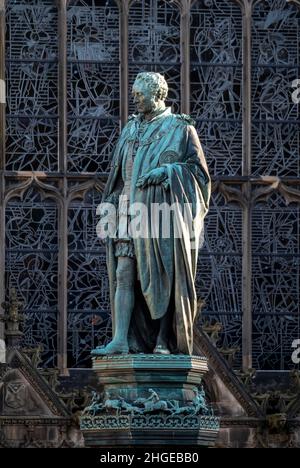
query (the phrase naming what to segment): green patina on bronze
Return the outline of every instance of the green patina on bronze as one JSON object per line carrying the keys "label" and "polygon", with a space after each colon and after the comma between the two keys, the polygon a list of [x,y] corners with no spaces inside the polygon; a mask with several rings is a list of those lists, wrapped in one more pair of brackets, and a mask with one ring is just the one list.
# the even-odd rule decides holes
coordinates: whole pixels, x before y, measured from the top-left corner
{"label": "green patina on bronze", "polygon": [[[160,320],[168,315],[172,317],[168,331],[166,348],[172,352],[191,354],[193,345],[193,325],[197,309],[197,300],[194,282],[195,278],[200,235],[203,227],[203,220],[208,210],[210,194],[210,180],[203,152],[195,129],[190,118],[185,115],[175,115],[164,104],[165,94],[153,100],[157,95],[150,86],[146,75],[155,74],[143,74],[146,79],[139,88],[136,84],[139,80],[139,76],[134,85],[141,93],[135,92],[137,107],[143,110],[137,115],[131,117],[123,130],[114,153],[111,172],[104,192],[103,201],[114,201],[117,205],[119,196],[123,191],[128,159],[134,154],[130,184],[130,205],[139,202],[150,208],[153,203],[166,203],[170,206],[176,202],[179,206],[190,203],[196,244],[191,243],[192,234],[182,218],[174,216],[171,220],[170,237],[146,238],[134,238],[135,266],[137,272],[134,284],[134,301],[129,330],[127,333],[129,322],[125,320],[123,325],[124,314],[119,310],[115,310],[117,302],[115,298],[118,277],[116,273],[119,257],[115,257],[116,241],[109,238],[107,245],[107,260],[109,276],[112,312],[114,321],[119,322],[118,335],[128,335],[130,350],[134,352],[152,352],[157,342]],[[127,352],[127,343],[121,340],[123,345],[94,350],[94,354],[112,354],[116,352]],[[179,239],[174,236],[175,222],[187,233]],[[151,111],[146,109],[148,92],[153,105]],[[126,293],[123,300],[126,308]],[[151,222],[149,209],[149,226]]]}

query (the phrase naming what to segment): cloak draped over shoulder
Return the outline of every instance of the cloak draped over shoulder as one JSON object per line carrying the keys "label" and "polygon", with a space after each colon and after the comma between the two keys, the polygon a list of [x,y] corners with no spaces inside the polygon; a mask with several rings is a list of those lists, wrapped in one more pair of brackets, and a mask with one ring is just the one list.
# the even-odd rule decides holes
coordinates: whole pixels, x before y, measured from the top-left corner
{"label": "cloak draped over shoulder", "polygon": [[[140,116],[133,116],[123,130],[114,153],[111,170],[103,197],[103,201],[118,199],[123,187],[126,158],[135,152],[130,189],[130,207],[134,202],[142,203],[148,207],[148,226],[151,233],[151,207],[153,203],[166,204],[173,207],[170,217],[170,236],[143,237],[133,238],[137,266],[138,278],[135,291],[135,305],[130,327],[129,340],[131,350],[135,352],[152,352],[159,319],[171,308],[173,315],[173,328],[169,344],[171,350],[192,355],[193,343],[193,326],[197,310],[197,298],[194,284],[199,246],[203,227],[203,220],[208,210],[210,194],[210,180],[207,167],[199,139],[190,118],[184,115],[174,115],[168,108],[150,121],[142,121]],[[114,241],[109,239],[107,245],[107,262],[109,275],[112,315],[114,316],[113,308],[115,288],[117,259],[114,254]],[[153,169],[162,166],[166,168],[167,180],[162,183],[141,188],[136,187],[137,180]],[[139,139],[136,147],[137,134]],[[175,235],[176,231],[182,235]]]}

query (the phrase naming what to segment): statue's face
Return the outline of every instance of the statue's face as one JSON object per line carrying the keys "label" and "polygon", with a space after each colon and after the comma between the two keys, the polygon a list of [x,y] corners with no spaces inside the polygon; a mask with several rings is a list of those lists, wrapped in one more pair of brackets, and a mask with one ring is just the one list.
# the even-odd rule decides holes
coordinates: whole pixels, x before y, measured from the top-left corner
{"label": "statue's face", "polygon": [[157,99],[155,99],[155,96],[151,90],[144,82],[140,81],[135,81],[132,91],[132,96],[138,112],[144,114],[150,113],[154,111],[156,107],[157,103]]}

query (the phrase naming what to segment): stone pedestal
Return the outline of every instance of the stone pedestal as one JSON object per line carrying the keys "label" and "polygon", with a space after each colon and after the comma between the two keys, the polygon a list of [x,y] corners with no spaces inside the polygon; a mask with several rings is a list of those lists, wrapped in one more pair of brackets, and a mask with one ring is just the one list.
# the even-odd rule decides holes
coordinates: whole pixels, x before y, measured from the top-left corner
{"label": "stone pedestal", "polygon": [[160,355],[142,354],[130,355],[115,355],[93,358],[93,368],[97,376],[99,386],[97,392],[93,392],[91,404],[86,407],[81,418],[81,429],[84,436],[86,446],[91,447],[109,446],[186,445],[192,445],[213,446],[219,429],[219,420],[214,415],[205,398],[204,390],[201,385],[203,375],[208,371],[205,357],[178,355]]}

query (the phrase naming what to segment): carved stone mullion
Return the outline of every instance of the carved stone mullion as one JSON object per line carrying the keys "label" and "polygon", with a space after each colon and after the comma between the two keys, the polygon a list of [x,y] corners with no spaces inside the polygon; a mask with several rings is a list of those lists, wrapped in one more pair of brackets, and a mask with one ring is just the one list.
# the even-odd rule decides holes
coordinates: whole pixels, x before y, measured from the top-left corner
{"label": "carved stone mullion", "polygon": [[58,146],[59,150],[58,157],[58,166],[60,171],[65,173],[67,169],[67,0],[57,0],[58,12],[58,71],[58,93],[59,99],[58,103],[59,107],[59,131],[58,133],[59,137]]}
{"label": "carved stone mullion", "polygon": [[180,32],[181,54],[181,109],[182,113],[186,114],[190,114],[190,18],[191,0],[182,0],[181,5],[181,21]]}
{"label": "carved stone mullion", "polygon": [[5,95],[5,0],[0,0],[0,171],[5,169],[5,103],[6,102]]}
{"label": "carved stone mullion", "polygon": [[128,117],[128,51],[128,16],[130,5],[130,0],[117,0],[118,5],[120,13],[120,52],[119,50],[120,58],[120,122],[122,127],[126,124]]}
{"label": "carved stone mullion", "polygon": [[5,0],[0,0],[0,171],[5,169],[5,103],[6,102],[5,95]]}
{"label": "carved stone mullion", "polygon": [[58,328],[58,359],[57,364],[61,375],[68,375],[67,352],[67,329],[68,307],[68,287],[67,283],[68,267],[68,214],[67,191],[67,182],[65,178],[63,187],[64,194],[60,204],[59,205],[58,224],[59,244],[58,269]]}
{"label": "carved stone mullion", "polygon": [[[3,201],[4,203],[4,185],[5,181],[3,171],[5,167],[5,80],[5,7],[5,0],[0,0],[0,185],[1,183],[0,190],[0,265],[5,265],[5,211]],[[5,275],[4,268],[0,268],[0,305],[5,301]],[[4,324],[0,322],[0,339],[4,339]],[[0,308],[0,314],[2,314],[2,310]]]}
{"label": "carved stone mullion", "polygon": [[[242,190],[244,199],[248,200],[248,203],[244,206],[243,213],[242,246],[243,250],[242,269],[242,309],[243,313],[242,332],[243,369],[247,369],[252,367],[252,249],[251,245],[252,241],[251,216],[252,217],[250,200],[252,187],[250,182],[246,182],[243,186]],[[242,176],[251,176],[251,159],[252,155],[251,138],[251,94],[252,90],[251,85],[251,73],[252,65],[251,61],[252,25],[252,0],[244,0],[243,3],[243,96],[243,153]]]}
{"label": "carved stone mullion", "polygon": [[[5,219],[4,196],[4,176],[2,172],[0,172],[0,185],[1,183],[0,190],[0,263],[3,267],[0,270],[0,304],[3,304],[5,300],[5,271],[4,267],[5,263]],[[0,322],[0,339],[3,340],[4,338],[4,323]],[[0,307],[0,314],[2,315],[3,311]]]}

